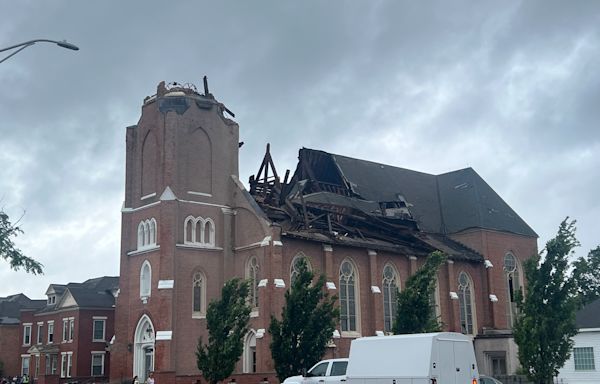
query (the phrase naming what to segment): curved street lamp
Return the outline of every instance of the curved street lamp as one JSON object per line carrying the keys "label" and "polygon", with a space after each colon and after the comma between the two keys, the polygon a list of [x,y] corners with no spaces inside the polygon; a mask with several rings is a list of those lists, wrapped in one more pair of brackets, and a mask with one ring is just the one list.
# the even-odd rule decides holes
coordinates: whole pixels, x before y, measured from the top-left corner
{"label": "curved street lamp", "polygon": [[38,42],[43,42],[54,43],[63,48],[77,51],[80,48],[75,45],[70,43],[65,40],[61,41],[57,41],[45,39],[36,39],[18,44],[5,48],[0,49],[0,52],[2,52],[13,49],[19,48],[14,52],[4,58],[0,60],[0,64],[11,57],[15,55],[24,49]]}

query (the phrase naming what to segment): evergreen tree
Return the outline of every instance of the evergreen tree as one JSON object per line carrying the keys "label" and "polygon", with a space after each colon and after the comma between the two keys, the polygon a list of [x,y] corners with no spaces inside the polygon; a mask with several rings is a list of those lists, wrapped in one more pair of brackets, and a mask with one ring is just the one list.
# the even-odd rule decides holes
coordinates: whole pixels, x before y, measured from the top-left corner
{"label": "evergreen tree", "polygon": [[574,268],[573,273],[577,286],[578,296],[582,305],[586,305],[600,298],[600,247],[597,247],[589,252],[587,258],[580,257],[578,260],[573,263]]}
{"label": "evergreen tree", "polygon": [[0,257],[9,262],[10,266],[13,270],[19,270],[20,268],[24,268],[26,272],[34,274],[42,274],[42,264],[31,258],[24,255],[20,249],[16,248],[14,243],[11,238],[16,236],[23,231],[17,226],[12,224],[7,214],[0,208]]}
{"label": "evergreen tree", "polygon": [[207,310],[207,327],[209,334],[209,344],[204,345],[201,337],[198,343],[196,355],[197,359],[197,365],[208,382],[214,384],[230,376],[243,351],[243,339],[248,331],[248,325],[251,309],[247,302],[249,289],[248,283],[237,278],[227,281],[222,290],[221,299],[210,303]]}
{"label": "evergreen tree", "polygon": [[577,332],[575,321],[575,314],[581,302],[577,296],[577,282],[574,275],[569,275],[569,257],[578,243],[575,237],[575,221],[569,222],[565,219],[561,224],[556,237],[547,242],[544,255],[538,254],[524,262],[524,269],[527,283],[525,296],[519,290],[516,295],[519,311],[516,323],[513,330],[515,341],[519,347],[519,360],[529,379],[537,384],[549,384],[569,357],[573,343],[571,339]]}
{"label": "evergreen tree", "polygon": [[403,291],[397,293],[397,312],[393,327],[394,334],[405,334],[435,332],[440,331],[441,327],[436,316],[434,305],[432,305],[432,298],[435,293],[436,281],[437,272],[440,266],[446,259],[445,255],[439,251],[435,251],[428,256],[425,263],[414,275],[410,276]]}
{"label": "evergreen tree", "polygon": [[335,305],[337,298],[328,294],[324,287],[326,277],[322,275],[313,283],[314,274],[308,270],[305,260],[300,260],[298,267],[299,273],[285,294],[285,305],[282,311],[281,321],[272,316],[269,331],[272,337],[270,347],[278,378],[281,382],[287,377],[300,374],[303,369],[308,369],[321,359],[330,340],[339,317],[339,310]]}

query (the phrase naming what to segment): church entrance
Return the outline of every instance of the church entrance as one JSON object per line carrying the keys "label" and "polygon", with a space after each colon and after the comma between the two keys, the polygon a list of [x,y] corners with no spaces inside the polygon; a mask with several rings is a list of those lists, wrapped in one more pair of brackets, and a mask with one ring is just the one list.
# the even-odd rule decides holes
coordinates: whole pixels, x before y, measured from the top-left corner
{"label": "church entrance", "polygon": [[140,382],[144,382],[148,376],[148,373],[154,370],[154,352],[155,332],[151,321],[147,315],[143,315],[140,319],[136,328],[134,344],[134,354],[133,375],[138,377]]}

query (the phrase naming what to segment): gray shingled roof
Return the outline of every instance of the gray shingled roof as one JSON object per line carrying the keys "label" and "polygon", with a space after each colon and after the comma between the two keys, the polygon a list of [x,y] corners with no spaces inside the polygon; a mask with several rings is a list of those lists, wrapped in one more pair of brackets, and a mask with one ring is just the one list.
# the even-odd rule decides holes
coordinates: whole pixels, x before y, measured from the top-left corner
{"label": "gray shingled roof", "polygon": [[576,313],[576,324],[578,329],[585,328],[600,328],[600,299],[599,299],[587,305]]}
{"label": "gray shingled roof", "polygon": [[20,321],[20,314],[21,310],[36,310],[44,307],[46,300],[31,300],[25,294],[20,293],[3,298],[0,298],[0,324],[18,324]]}
{"label": "gray shingled roof", "polygon": [[[431,233],[454,233],[471,228],[481,228],[502,231],[534,237],[538,236],[513,209],[472,169],[468,168],[439,175],[434,175],[339,155],[331,154],[343,176],[355,192],[365,199],[378,202],[398,200],[398,195],[403,196],[409,205],[409,209],[422,230]],[[302,150],[313,151],[309,149]]]}
{"label": "gray shingled roof", "polygon": [[53,312],[61,303],[62,297],[69,292],[77,304],[77,307],[112,308],[115,303],[115,300],[112,291],[118,289],[119,277],[112,277],[104,276],[87,280],[82,283],[69,283],[65,285],[54,285],[64,289],[56,304],[47,306],[38,312]]}

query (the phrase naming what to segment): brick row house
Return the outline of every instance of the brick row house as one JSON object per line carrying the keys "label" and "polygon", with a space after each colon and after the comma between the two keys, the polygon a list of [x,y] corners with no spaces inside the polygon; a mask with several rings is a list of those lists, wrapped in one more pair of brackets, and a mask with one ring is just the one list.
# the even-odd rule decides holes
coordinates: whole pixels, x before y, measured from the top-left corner
{"label": "brick row house", "polygon": [[106,381],[109,373],[110,362],[108,349],[109,343],[114,334],[114,307],[118,286],[118,277],[102,277],[88,280],[82,283],[52,284],[48,287],[43,308],[21,311],[19,347],[21,367],[18,375],[28,375],[38,383],[61,383],[91,379],[95,381]]}
{"label": "brick row house", "polygon": [[46,306],[46,300],[35,300],[29,299],[25,294],[16,294],[4,298],[0,298],[0,361],[2,364],[2,373],[0,376],[9,376],[13,377],[20,374],[24,369],[28,370],[28,361],[23,361],[19,353],[20,351],[19,347],[23,339],[25,330],[21,326],[21,311],[30,312],[38,310]]}
{"label": "brick row house", "polygon": [[510,329],[516,312],[513,293],[523,285],[522,262],[537,252],[537,235],[472,168],[434,175],[305,148],[300,150],[297,169],[280,180],[269,150],[247,190],[238,179],[239,130],[228,109],[208,92],[198,93],[193,87],[160,84],[155,95],[145,98],[139,123],[127,128],[125,199],[122,211],[122,233],[120,267],[120,293],[116,303],[115,341],[111,349],[111,382],[118,383],[137,375],[142,381],[152,369],[159,382],[192,382],[202,379],[193,354],[200,336],[207,341],[206,318],[207,303],[218,298],[224,282],[233,277],[249,278],[252,283],[251,329],[244,340],[244,352],[235,372],[238,382],[257,382],[265,377],[275,381],[267,330],[271,315],[279,316],[299,259],[305,259],[312,270],[327,275],[327,289],[339,297],[341,317],[326,356],[347,357],[351,340],[361,336],[384,335],[390,331],[395,317],[395,291],[422,265],[428,253],[440,249],[449,257],[438,273],[436,295],[432,300],[444,329],[472,335],[481,372],[495,374],[514,373],[518,367],[516,346]]}

